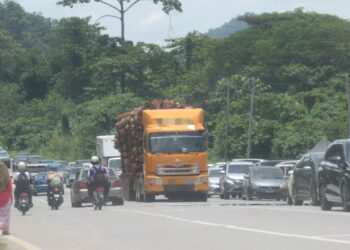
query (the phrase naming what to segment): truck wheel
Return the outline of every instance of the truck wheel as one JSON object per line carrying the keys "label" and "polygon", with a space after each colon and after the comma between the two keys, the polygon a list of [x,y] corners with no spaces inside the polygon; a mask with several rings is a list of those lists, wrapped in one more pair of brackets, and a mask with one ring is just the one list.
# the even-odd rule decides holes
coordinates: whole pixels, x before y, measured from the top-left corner
{"label": "truck wheel", "polygon": [[154,202],[155,200],[155,194],[147,193],[147,191],[144,195],[144,201],[147,202]]}

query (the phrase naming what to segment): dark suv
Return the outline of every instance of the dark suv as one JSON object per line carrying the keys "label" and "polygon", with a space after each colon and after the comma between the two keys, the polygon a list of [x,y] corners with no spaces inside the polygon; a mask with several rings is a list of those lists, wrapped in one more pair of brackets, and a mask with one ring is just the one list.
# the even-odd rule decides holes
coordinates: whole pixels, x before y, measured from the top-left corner
{"label": "dark suv", "polygon": [[311,152],[303,155],[300,159],[294,166],[292,175],[289,180],[288,185],[288,189],[287,200],[288,204],[301,205],[304,200],[309,200],[311,205],[318,205],[319,201],[318,196],[318,186],[317,182],[318,176],[318,170],[320,162],[322,161],[324,156],[324,152]]}
{"label": "dark suv", "polygon": [[322,210],[330,210],[334,206],[342,206],[344,211],[350,211],[349,193],[350,181],[350,139],[335,140],[328,148],[326,152],[324,157],[324,161],[321,162],[318,173],[318,178],[319,190],[320,194],[319,196]]}

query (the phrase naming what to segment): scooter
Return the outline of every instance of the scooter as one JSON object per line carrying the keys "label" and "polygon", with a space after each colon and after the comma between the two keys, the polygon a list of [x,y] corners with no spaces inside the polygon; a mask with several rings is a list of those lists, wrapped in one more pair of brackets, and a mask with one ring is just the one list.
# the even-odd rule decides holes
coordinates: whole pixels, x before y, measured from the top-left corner
{"label": "scooter", "polygon": [[26,215],[24,214],[29,211],[30,208],[29,201],[28,193],[26,192],[21,192],[19,196],[18,206],[18,210],[22,212],[22,215]]}
{"label": "scooter", "polygon": [[98,186],[94,192],[93,194],[94,198],[94,209],[97,210],[97,209],[101,210],[102,208],[102,206],[104,202],[104,187],[102,186]]}
{"label": "scooter", "polygon": [[62,203],[63,203],[63,197],[62,197],[60,188],[56,187],[55,187],[50,191],[49,200],[49,205],[50,205],[52,210],[57,210]]}

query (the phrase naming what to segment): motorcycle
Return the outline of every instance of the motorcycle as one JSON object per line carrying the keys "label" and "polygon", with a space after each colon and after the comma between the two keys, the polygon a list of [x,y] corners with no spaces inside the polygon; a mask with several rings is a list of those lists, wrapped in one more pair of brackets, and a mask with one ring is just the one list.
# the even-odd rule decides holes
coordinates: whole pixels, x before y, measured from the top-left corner
{"label": "motorcycle", "polygon": [[63,197],[62,197],[60,188],[56,187],[54,187],[50,192],[49,201],[49,205],[50,205],[52,210],[57,210],[59,207],[63,202]]}
{"label": "motorcycle", "polygon": [[29,211],[30,208],[29,201],[28,193],[26,192],[21,192],[19,198],[18,206],[18,210],[22,212],[22,215],[26,215],[24,214]]}
{"label": "motorcycle", "polygon": [[102,206],[104,202],[104,188],[103,186],[99,186],[96,188],[96,192],[95,190],[93,194],[94,196],[94,209],[97,210],[97,207],[100,211],[102,208]]}

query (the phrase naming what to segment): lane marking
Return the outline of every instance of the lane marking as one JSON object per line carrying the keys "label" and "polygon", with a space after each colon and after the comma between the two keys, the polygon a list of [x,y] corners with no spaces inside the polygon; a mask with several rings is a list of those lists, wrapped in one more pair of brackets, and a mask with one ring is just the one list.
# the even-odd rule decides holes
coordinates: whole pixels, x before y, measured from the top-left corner
{"label": "lane marking", "polygon": [[317,236],[315,237],[325,238],[340,237],[349,237],[350,235],[350,234],[345,234],[341,235],[331,235],[321,236]]}
{"label": "lane marking", "polygon": [[16,244],[22,247],[27,250],[41,250],[41,249],[35,246],[30,243],[23,240],[12,235],[8,235],[7,234],[6,239],[11,241]]}
{"label": "lane marking", "polygon": [[273,231],[257,229],[232,225],[215,223],[196,220],[186,219],[184,218],[165,215],[146,212],[135,210],[130,210],[133,212],[138,214],[145,215],[162,218],[170,220],[182,222],[186,223],[197,224],[206,226],[219,227],[234,230],[249,232],[269,235],[286,237],[291,238],[296,238],[310,240],[326,242],[331,243],[336,243],[341,244],[350,245],[350,241],[334,239],[323,238],[318,236],[310,236],[297,234],[287,233],[282,233]]}

